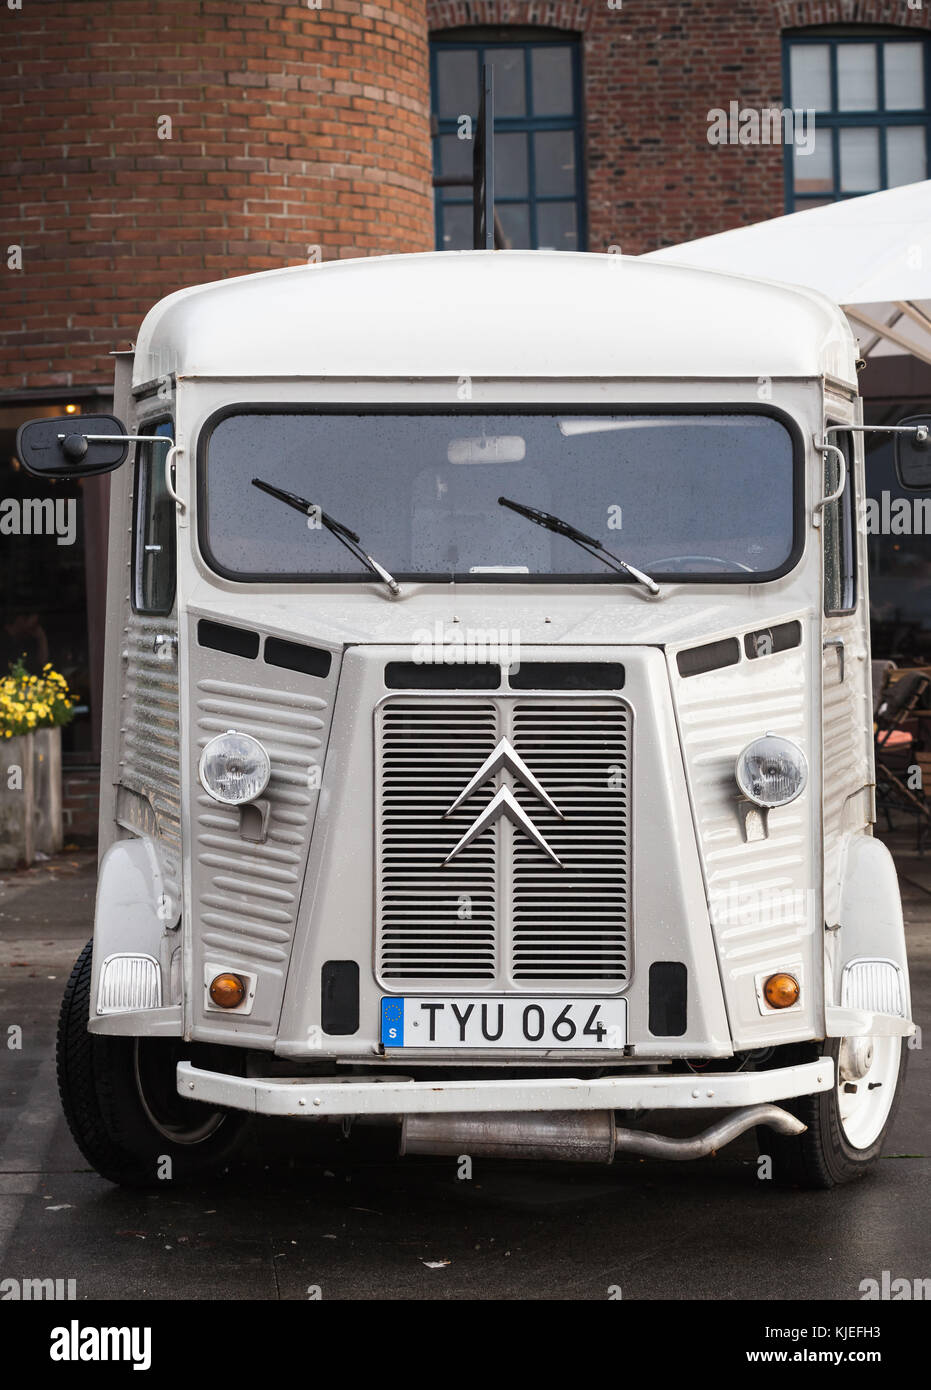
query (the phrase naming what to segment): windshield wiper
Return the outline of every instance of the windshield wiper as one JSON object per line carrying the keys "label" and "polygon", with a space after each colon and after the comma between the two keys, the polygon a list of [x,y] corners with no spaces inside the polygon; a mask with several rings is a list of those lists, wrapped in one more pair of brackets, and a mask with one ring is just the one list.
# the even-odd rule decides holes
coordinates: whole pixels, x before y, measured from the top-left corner
{"label": "windshield wiper", "polygon": [[569,523],[547,512],[515,502],[499,496],[498,503],[520,514],[536,524],[566,537],[597,558],[602,560],[617,572],[625,572],[655,595],[660,594],[660,587],[651,577],[610,552],[600,541],[587,535]]}
{"label": "windshield wiper", "polygon": [[400,586],[390,573],[362,549],[359,536],[347,527],[331,517],[314,504],[297,495],[276,487],[258,478],[252,478],[252,485],[308,516],[318,517],[322,525],[328,530],[377,577],[386,585],[394,597],[401,594]]}

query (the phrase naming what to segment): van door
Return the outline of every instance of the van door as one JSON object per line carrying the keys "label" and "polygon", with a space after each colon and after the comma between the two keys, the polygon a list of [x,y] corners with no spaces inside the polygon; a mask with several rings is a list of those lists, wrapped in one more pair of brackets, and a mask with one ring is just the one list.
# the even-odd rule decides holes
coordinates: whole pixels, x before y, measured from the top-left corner
{"label": "van door", "polygon": [[[847,459],[847,483],[841,498],[822,509],[823,594],[822,617],[822,740],[824,880],[824,920],[829,929],[839,924],[841,858],[846,834],[867,828],[873,818],[872,726],[868,608],[865,586],[865,520],[859,500],[864,496],[864,471],[862,437],[843,434],[833,437]],[[839,461],[829,453],[824,468],[825,497],[836,490],[839,479]]]}
{"label": "van door", "polygon": [[147,838],[156,852],[163,884],[158,916],[170,927],[181,918],[180,756],[176,586],[176,510],[165,483],[165,462],[175,426],[165,404],[156,410],[153,402],[130,431],[152,436],[152,442],[136,444],[134,464],[119,471],[111,493],[110,573],[108,577],[107,710],[101,792],[101,855],[118,834],[116,826]]}

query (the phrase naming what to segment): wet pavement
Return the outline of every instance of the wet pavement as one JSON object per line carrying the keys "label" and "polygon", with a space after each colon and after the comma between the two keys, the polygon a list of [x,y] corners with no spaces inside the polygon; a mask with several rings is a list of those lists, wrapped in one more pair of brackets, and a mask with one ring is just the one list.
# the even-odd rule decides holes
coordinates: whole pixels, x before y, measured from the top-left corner
{"label": "wet pavement", "polygon": [[[0,891],[0,1279],[73,1279],[77,1299],[392,1299],[487,1300],[860,1299],[863,1279],[930,1279],[931,1065],[928,1047],[911,1051],[904,1096],[884,1158],[866,1180],[830,1193],[789,1192],[759,1179],[754,1145],[748,1136],[711,1158],[688,1164],[622,1159],[612,1167],[475,1161],[472,1180],[459,1180],[455,1159],[397,1158],[393,1132],[354,1132],[349,1140],[286,1123],[256,1122],[237,1165],[209,1185],[141,1193],[115,1188],[86,1167],[61,1116],[55,1080],[54,1037],[59,1000],[74,960],[92,932],[95,856],[79,850],[4,878]],[[908,924],[915,1017],[927,1021],[931,994],[931,851],[920,859],[903,833],[895,845]],[[22,1047],[6,1046],[16,1028],[22,1029]]]}

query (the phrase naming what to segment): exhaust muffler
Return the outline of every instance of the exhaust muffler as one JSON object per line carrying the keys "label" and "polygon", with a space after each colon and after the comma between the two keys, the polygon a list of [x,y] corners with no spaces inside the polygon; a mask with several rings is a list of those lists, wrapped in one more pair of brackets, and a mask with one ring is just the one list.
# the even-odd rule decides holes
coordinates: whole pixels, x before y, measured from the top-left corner
{"label": "exhaust muffler", "polygon": [[414,1114],[403,1117],[399,1153],[410,1154],[529,1159],[610,1164],[618,1152],[680,1160],[699,1159],[720,1149],[754,1126],[765,1125],[783,1134],[800,1135],[807,1127],[789,1112],[769,1103],[740,1108],[693,1137],[670,1137],[616,1126],[612,1111],[517,1112],[448,1114]]}
{"label": "exhaust muffler", "polygon": [[571,1111],[567,1112],[517,1112],[405,1115],[402,1125],[399,1153],[524,1159],[543,1159],[609,1164],[614,1158],[615,1130],[613,1111]]}

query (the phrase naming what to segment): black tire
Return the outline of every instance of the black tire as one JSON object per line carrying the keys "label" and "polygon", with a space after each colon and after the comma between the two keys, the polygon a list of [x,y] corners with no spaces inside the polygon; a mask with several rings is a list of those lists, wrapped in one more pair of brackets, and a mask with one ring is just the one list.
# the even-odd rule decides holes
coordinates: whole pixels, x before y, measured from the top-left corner
{"label": "black tire", "polygon": [[79,1150],[100,1175],[115,1184],[137,1187],[164,1187],[166,1180],[185,1182],[212,1175],[224,1166],[240,1143],[248,1118],[244,1113],[217,1109],[181,1098],[174,1088],[176,1062],[185,1058],[230,1073],[242,1067],[235,1049],[184,1043],[181,1039],[122,1037],[88,1033],[93,943],[88,943],[79,956],[64,992],[57,1033],[57,1070],[59,1091],[66,1120]]}
{"label": "black tire", "polygon": [[[867,1147],[857,1148],[849,1142],[841,1121],[836,1086],[824,1092],[777,1102],[780,1106],[798,1117],[808,1128],[799,1136],[783,1135],[764,1127],[757,1128],[758,1152],[772,1158],[774,1180],[781,1186],[826,1190],[861,1178],[875,1167],[895,1117],[902,1091],[908,1056],[907,1040],[903,1038],[894,1095],[886,1120],[878,1136]],[[822,1056],[832,1058],[836,1073],[841,1040],[837,1038],[820,1043],[796,1044],[777,1049],[767,1068],[791,1066],[816,1060]]]}

